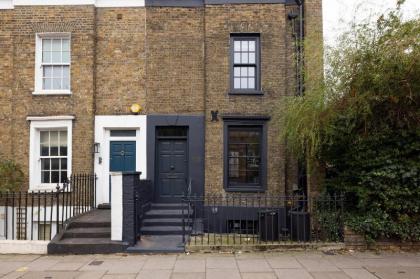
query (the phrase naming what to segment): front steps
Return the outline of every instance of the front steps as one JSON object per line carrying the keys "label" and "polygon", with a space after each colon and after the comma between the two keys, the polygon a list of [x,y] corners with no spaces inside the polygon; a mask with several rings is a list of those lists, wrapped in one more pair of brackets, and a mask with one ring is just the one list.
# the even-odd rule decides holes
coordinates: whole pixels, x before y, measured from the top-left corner
{"label": "front steps", "polygon": [[151,210],[146,213],[141,228],[141,239],[134,247],[130,247],[126,250],[129,252],[142,253],[175,253],[184,252],[185,248],[182,238],[185,229],[185,233],[191,230],[190,224],[186,223],[183,227],[183,218],[187,218],[188,214],[192,215],[192,209],[188,210],[187,205],[179,204],[162,204],[156,203],[151,205]]}
{"label": "front steps", "polygon": [[48,254],[102,254],[124,252],[129,245],[115,241],[111,241],[111,229],[110,210],[101,209],[101,210],[97,209],[71,220],[66,229],[58,234],[54,238],[48,245]]}

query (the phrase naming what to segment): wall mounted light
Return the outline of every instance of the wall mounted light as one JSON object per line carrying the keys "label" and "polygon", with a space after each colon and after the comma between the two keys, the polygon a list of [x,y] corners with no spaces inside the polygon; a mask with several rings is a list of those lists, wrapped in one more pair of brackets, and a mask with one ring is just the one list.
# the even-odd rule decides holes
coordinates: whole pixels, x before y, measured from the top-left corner
{"label": "wall mounted light", "polygon": [[133,104],[132,106],[131,104],[130,111],[134,114],[138,114],[142,111],[142,107],[138,104]]}
{"label": "wall mounted light", "polygon": [[93,152],[94,154],[98,154],[100,149],[100,143],[95,142],[93,146]]}
{"label": "wall mounted light", "polygon": [[211,111],[211,122],[215,122],[219,121],[218,116],[218,112],[219,114],[218,110],[214,111]]}

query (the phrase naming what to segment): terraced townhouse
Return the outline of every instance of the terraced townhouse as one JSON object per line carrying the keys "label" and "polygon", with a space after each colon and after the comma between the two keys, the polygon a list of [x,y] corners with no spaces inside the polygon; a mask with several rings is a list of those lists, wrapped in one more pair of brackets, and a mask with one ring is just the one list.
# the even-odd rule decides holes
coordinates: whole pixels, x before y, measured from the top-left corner
{"label": "terraced townhouse", "polygon": [[280,140],[278,104],[302,91],[303,50],[299,45],[300,35],[318,38],[322,49],[322,0],[34,0],[0,0],[0,156],[18,162],[24,170],[26,191],[53,190],[74,173],[94,173],[96,177],[95,207],[107,207],[113,198],[113,173],[135,173],[152,186],[151,202],[163,208],[179,203],[184,194],[199,196],[214,195],[289,195],[299,189],[307,194],[314,190],[316,184],[302,175],[297,161],[287,153],[285,143]]}

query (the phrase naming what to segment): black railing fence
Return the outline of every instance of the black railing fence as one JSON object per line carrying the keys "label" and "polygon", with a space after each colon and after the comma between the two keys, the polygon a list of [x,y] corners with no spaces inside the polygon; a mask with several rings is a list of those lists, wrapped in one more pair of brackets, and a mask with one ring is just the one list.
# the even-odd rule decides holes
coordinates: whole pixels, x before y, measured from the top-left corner
{"label": "black railing fence", "polygon": [[288,241],[300,242],[323,241],[342,241],[344,198],[338,195],[309,198],[300,195],[288,196],[263,195],[259,196],[245,195],[207,195],[203,197],[183,197],[183,241],[188,245],[212,246],[233,245],[268,245]]}
{"label": "black railing fence", "polygon": [[41,191],[0,192],[0,239],[21,240],[51,240],[55,234],[59,233],[69,219],[89,211],[95,208],[96,186],[96,176],[91,174],[73,174],[67,182],[57,185],[55,190]]}

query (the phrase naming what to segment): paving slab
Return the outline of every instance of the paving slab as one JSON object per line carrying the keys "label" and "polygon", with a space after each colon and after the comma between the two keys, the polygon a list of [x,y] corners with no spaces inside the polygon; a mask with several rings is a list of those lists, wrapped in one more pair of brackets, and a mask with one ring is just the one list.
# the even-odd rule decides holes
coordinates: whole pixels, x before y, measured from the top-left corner
{"label": "paving slab", "polygon": [[239,260],[238,258],[237,263],[241,273],[263,272],[273,272],[272,268],[270,266],[266,260],[267,259],[249,259]]}
{"label": "paving slab", "polygon": [[205,261],[203,258],[202,260],[198,259],[195,259],[191,260],[177,260],[174,267],[174,272],[178,272],[181,273],[185,272],[192,273],[204,273],[205,271]]}
{"label": "paving slab", "polygon": [[372,274],[365,269],[361,268],[348,268],[350,269],[345,268],[347,269],[342,269],[350,278],[355,279],[377,279],[377,277]]}
{"label": "paving slab", "polygon": [[312,272],[310,273],[314,279],[352,279],[348,275],[341,271],[337,271],[339,272]]}
{"label": "paving slab", "polygon": [[223,278],[230,279],[241,279],[241,276],[238,270],[236,269],[207,269],[206,274],[206,279],[219,279]]}
{"label": "paving slab", "polygon": [[136,274],[106,274],[101,278],[104,279],[134,279],[136,278]]}
{"label": "paving slab", "polygon": [[306,269],[311,272],[324,272],[335,271],[339,271],[339,270],[334,264],[327,260],[323,258],[316,258],[312,259],[298,259],[299,263],[303,265],[305,269]]}
{"label": "paving slab", "polygon": [[188,273],[173,273],[171,277],[171,279],[205,279],[205,273],[190,273],[186,272]]}
{"label": "paving slab", "polygon": [[220,256],[222,257],[210,257],[206,259],[206,268],[209,269],[238,269],[237,267],[235,258],[231,257],[224,257]]}
{"label": "paving slab", "polygon": [[274,272],[270,272],[268,273],[241,273],[242,279],[277,279],[277,277],[275,273]]}
{"label": "paving slab", "polygon": [[410,267],[400,267],[396,268],[392,267],[368,267],[367,270],[373,274],[378,278],[385,279],[419,279],[420,277],[420,268]]}
{"label": "paving slab", "polygon": [[86,264],[83,262],[65,262],[61,261],[48,268],[48,270],[55,271],[75,271],[79,269]]}
{"label": "paving slab", "polygon": [[267,261],[271,268],[275,269],[288,268],[303,268],[301,264],[298,262],[296,258],[289,256],[278,256],[274,257],[266,257],[266,261]]}
{"label": "paving slab", "polygon": [[138,274],[136,278],[139,279],[170,279],[172,272],[171,270],[141,270]]}
{"label": "paving slab", "polygon": [[144,270],[148,270],[167,269],[173,269],[177,258],[176,256],[156,256],[152,257],[148,257],[145,262],[142,269]]}
{"label": "paving slab", "polygon": [[77,272],[55,271],[32,271],[34,272],[29,272],[24,274],[21,278],[26,279],[37,279],[42,278],[61,279],[71,279],[76,278],[80,274]]}
{"label": "paving slab", "polygon": [[275,273],[279,279],[313,279],[313,278],[306,270],[300,269],[275,269]]}
{"label": "paving slab", "polygon": [[104,271],[86,271],[84,272],[80,272],[78,276],[75,278],[80,279],[99,279],[103,277],[103,274],[104,276],[106,272]]}
{"label": "paving slab", "polygon": [[14,262],[7,261],[3,262],[0,262],[0,274],[6,275],[7,274],[13,271],[15,271],[21,267],[25,266],[29,263],[25,262]]}

